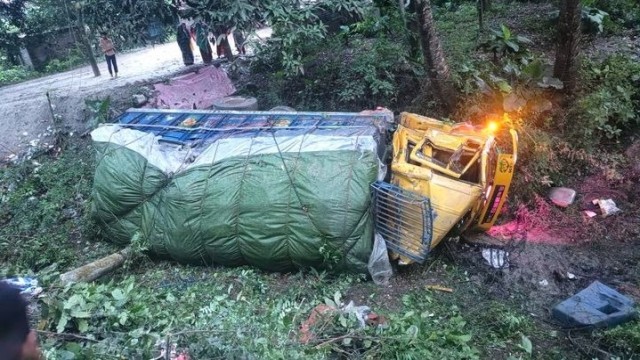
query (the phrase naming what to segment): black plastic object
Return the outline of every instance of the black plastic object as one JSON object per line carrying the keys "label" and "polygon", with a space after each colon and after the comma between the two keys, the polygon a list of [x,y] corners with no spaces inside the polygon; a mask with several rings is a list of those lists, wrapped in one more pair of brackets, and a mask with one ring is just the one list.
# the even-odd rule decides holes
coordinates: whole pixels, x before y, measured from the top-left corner
{"label": "black plastic object", "polygon": [[555,306],[552,312],[553,316],[563,324],[568,327],[602,327],[618,325],[633,319],[636,315],[634,308],[634,302],[630,299],[598,281],[594,281],[590,286],[568,299]]}

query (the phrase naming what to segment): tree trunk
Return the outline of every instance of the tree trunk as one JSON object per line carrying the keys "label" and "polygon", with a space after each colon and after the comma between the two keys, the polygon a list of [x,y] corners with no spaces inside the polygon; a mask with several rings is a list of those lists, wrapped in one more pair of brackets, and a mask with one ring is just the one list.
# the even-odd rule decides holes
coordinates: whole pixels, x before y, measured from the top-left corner
{"label": "tree trunk", "polygon": [[581,35],[581,9],[580,0],[560,0],[560,14],[558,26],[558,34],[556,56],[554,67],[554,76],[564,82],[564,93],[571,96],[575,90],[577,84],[579,44]]}
{"label": "tree trunk", "polygon": [[424,57],[425,67],[431,85],[436,95],[441,101],[446,109],[451,112],[455,109],[457,95],[452,82],[450,71],[448,66],[436,31],[435,24],[433,19],[431,5],[429,0],[422,0],[420,3],[420,10],[419,15],[422,49]]}
{"label": "tree trunk", "polygon": [[[484,0],[477,0],[478,23],[479,27],[479,35],[484,29],[484,11],[485,9],[484,4]],[[477,36],[480,37],[480,36],[481,35]]]}
{"label": "tree trunk", "polygon": [[95,77],[102,76],[99,69],[88,38],[88,35],[85,29],[85,26],[81,25],[81,28],[79,32],[79,38],[80,46],[86,58],[91,66],[93,72]]}
{"label": "tree trunk", "polygon": [[410,57],[413,59],[418,59],[420,55],[421,51],[420,36],[419,37],[421,25],[418,20],[420,12],[420,8],[418,5],[416,0],[411,0],[409,4],[408,9],[409,14],[407,24],[408,34],[410,50]]}

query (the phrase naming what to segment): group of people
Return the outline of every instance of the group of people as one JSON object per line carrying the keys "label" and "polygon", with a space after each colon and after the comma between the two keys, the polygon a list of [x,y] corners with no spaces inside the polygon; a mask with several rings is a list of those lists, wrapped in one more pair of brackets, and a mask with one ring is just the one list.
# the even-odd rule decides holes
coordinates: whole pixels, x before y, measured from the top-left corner
{"label": "group of people", "polygon": [[186,66],[193,65],[194,61],[194,56],[192,46],[192,39],[194,39],[204,63],[211,64],[213,60],[213,52],[211,44],[215,44],[216,55],[218,59],[226,56],[223,42],[232,34],[239,54],[245,55],[245,38],[243,33],[240,29],[236,28],[232,31],[220,28],[215,30],[215,35],[204,22],[199,21],[190,26],[185,22],[181,22],[177,29],[177,41],[182,54],[183,61]]}
{"label": "group of people", "polygon": [[[188,66],[194,64],[194,56],[192,46],[192,39],[194,39],[204,63],[211,64],[213,60],[213,53],[211,43],[215,44],[216,54],[217,58],[221,58],[225,56],[225,49],[223,43],[231,34],[233,36],[236,48],[240,55],[245,55],[245,36],[243,31],[236,27],[231,30],[227,30],[218,28],[215,35],[202,21],[198,21],[190,26],[185,22],[181,22],[177,29],[177,41],[181,51],[184,64]],[[108,36],[106,32],[101,32],[100,43],[100,47],[105,56],[109,73],[112,79],[118,78],[118,68],[114,43]]]}

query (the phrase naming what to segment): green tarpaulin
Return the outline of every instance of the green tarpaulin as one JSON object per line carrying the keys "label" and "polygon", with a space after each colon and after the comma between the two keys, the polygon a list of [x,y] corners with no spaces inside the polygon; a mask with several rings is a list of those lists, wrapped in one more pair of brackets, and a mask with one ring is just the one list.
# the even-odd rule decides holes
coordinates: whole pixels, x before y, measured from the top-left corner
{"label": "green tarpaulin", "polygon": [[170,134],[126,124],[103,126],[92,133],[98,157],[93,190],[93,215],[106,232],[108,239],[123,245],[128,244],[134,236],[149,247],[152,252],[184,263],[236,265],[250,264],[266,270],[280,271],[311,267],[365,272],[373,241],[373,222],[371,211],[370,184],[384,174],[380,161],[381,123],[373,118],[360,120],[356,126],[321,126],[275,129],[262,123],[257,129],[228,131],[198,138],[207,140],[195,146],[188,141],[181,146],[163,142]]}

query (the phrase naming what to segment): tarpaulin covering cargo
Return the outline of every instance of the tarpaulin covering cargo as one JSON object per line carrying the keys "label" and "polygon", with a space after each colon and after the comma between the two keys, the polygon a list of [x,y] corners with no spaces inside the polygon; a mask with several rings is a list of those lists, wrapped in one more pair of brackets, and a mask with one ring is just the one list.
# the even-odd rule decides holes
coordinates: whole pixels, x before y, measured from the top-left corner
{"label": "tarpaulin covering cargo", "polygon": [[98,153],[93,192],[93,215],[112,241],[125,245],[134,237],[148,246],[153,253],[187,263],[220,264],[234,266],[247,264],[274,271],[311,267],[365,272],[373,241],[370,184],[384,177],[385,169],[381,160],[385,149],[386,126],[393,121],[392,113],[380,111],[357,113],[297,113],[131,110],[118,117],[118,123],[100,127],[91,134]]}

